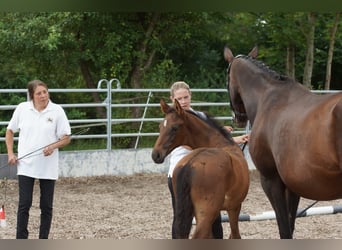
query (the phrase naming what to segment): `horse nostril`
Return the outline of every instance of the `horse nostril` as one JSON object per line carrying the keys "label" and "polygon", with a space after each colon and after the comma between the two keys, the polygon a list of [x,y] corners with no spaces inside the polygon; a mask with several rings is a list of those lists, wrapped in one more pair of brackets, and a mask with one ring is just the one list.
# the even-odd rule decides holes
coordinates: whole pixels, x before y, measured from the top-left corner
{"label": "horse nostril", "polygon": [[152,153],[152,158],[155,163],[162,163],[164,160],[159,152],[159,151],[154,150]]}
{"label": "horse nostril", "polygon": [[159,153],[155,151],[152,151],[152,155],[151,155],[154,162],[156,162],[156,159],[160,158],[159,157]]}

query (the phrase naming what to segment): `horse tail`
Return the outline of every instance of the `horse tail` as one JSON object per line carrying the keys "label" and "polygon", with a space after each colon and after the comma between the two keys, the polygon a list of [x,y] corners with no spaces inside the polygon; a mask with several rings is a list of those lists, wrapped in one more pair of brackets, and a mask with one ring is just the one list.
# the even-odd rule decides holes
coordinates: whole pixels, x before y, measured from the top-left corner
{"label": "horse tail", "polygon": [[175,204],[174,222],[175,224],[175,234],[176,238],[189,238],[190,231],[192,226],[193,212],[193,206],[191,198],[191,192],[192,172],[191,167],[189,163],[188,163],[182,167],[175,169],[174,177],[176,177]]}

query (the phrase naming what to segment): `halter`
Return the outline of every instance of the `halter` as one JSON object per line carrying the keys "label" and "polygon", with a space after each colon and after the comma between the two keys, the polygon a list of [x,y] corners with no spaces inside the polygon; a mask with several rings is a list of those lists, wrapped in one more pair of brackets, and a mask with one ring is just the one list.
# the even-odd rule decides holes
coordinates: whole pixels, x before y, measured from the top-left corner
{"label": "halter", "polygon": [[245,57],[247,56],[241,54],[236,56],[235,55],[234,60],[232,60],[229,64],[227,70],[227,89],[229,94],[230,100],[230,106],[235,115],[242,117],[247,117],[247,114],[246,113],[242,113],[236,110],[233,105],[231,100],[230,91],[229,93],[230,75],[229,77],[230,73],[230,69],[232,64],[235,59]]}

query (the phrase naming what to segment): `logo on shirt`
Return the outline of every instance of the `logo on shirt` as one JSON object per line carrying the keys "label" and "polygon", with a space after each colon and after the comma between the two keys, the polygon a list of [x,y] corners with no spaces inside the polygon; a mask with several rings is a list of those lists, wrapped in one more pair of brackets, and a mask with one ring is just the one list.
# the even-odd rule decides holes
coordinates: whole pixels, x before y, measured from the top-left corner
{"label": "logo on shirt", "polygon": [[54,120],[50,117],[48,117],[47,119],[47,123],[48,122],[52,123],[53,121]]}

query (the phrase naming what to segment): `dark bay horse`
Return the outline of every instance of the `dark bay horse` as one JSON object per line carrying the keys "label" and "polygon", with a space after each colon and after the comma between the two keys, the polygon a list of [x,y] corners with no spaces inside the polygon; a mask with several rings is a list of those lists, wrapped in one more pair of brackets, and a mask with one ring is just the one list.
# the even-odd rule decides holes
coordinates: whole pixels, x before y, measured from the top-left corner
{"label": "dark bay horse", "polygon": [[279,74],[271,70],[261,62],[255,59],[258,52],[257,46],[246,56],[238,56],[234,57],[230,49],[226,47],[224,51],[224,58],[229,63],[228,70],[228,88],[232,110],[235,114],[235,118],[240,125],[244,126],[248,118],[252,126],[249,143],[250,155],[261,176],[261,184],[275,212],[281,238],[292,238],[295,226],[296,214],[300,197],[316,200],[330,200],[342,198],[342,93],[318,95],[313,93],[301,84],[290,78]]}
{"label": "dark bay horse", "polygon": [[249,173],[248,166],[241,149],[234,141],[229,133],[213,119],[209,117],[205,120],[199,117],[191,111],[184,111],[176,99],[174,107],[169,106],[163,99],[160,103],[162,111],[165,115],[164,119],[160,124],[160,133],[153,148],[152,159],[157,163],[162,163],[167,155],[178,146],[185,145],[189,146],[194,150],[179,161],[173,173],[172,183],[175,196],[175,217],[174,224],[177,238],[189,238],[193,216],[196,220],[196,227],[192,238],[212,238],[212,224],[219,215],[221,210],[225,210],[228,212],[231,231],[230,238],[241,238],[238,225],[238,220],[241,208],[241,204],[244,200],[247,194],[249,187]]}

